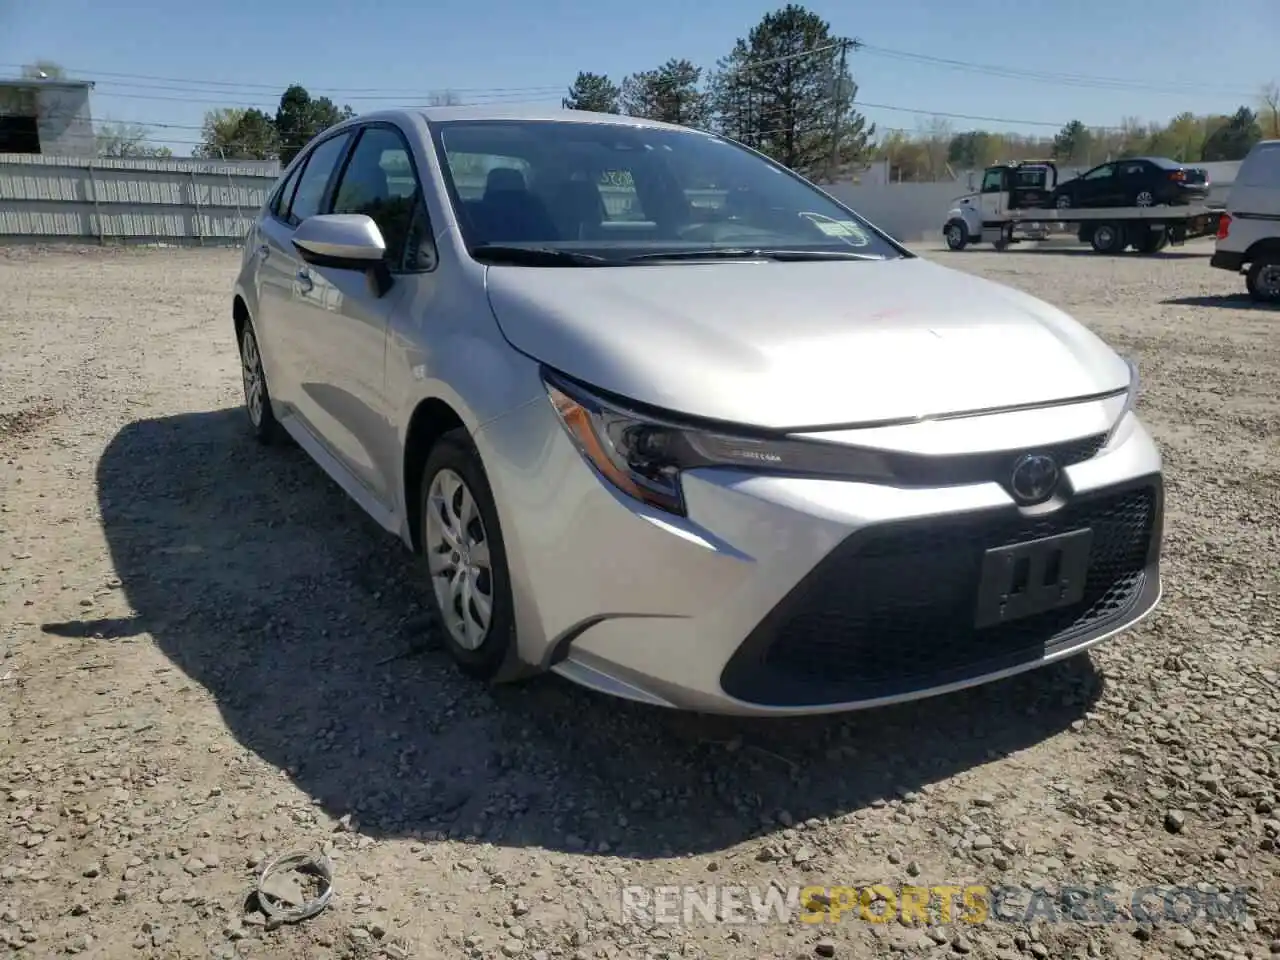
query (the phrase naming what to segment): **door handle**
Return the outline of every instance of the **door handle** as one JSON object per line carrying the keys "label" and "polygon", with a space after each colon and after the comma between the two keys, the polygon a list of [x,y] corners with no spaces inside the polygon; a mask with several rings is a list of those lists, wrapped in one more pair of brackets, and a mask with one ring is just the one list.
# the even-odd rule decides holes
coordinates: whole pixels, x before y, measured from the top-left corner
{"label": "door handle", "polygon": [[263,260],[266,260],[270,254],[270,248],[268,244],[264,243],[257,246],[257,251]]}
{"label": "door handle", "polygon": [[296,274],[296,278],[301,286],[301,290],[304,295],[310,293],[314,287],[314,283],[308,272],[304,269],[299,269]]}

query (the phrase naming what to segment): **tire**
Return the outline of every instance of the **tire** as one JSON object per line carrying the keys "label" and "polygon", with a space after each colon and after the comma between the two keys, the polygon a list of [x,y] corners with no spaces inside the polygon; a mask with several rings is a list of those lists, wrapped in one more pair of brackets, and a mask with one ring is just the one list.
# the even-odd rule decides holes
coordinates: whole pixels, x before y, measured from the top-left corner
{"label": "tire", "polygon": [[[491,488],[475,447],[465,430],[459,428],[443,435],[431,449],[424,468],[420,492],[420,540],[429,586],[428,599],[440,622],[445,648],[457,667],[467,676],[486,681],[509,681],[524,672],[516,660],[514,609],[506,553]],[[454,589],[454,574],[462,565],[468,568]],[[464,534],[462,549],[455,549],[460,531]],[[488,619],[483,619],[484,598],[488,601]]]}
{"label": "tire", "polygon": [[1072,205],[1072,200],[1070,196],[1066,194],[1062,194],[1054,199],[1054,205],[1056,209],[1069,209]]}
{"label": "tire", "polygon": [[245,408],[254,435],[258,442],[264,445],[273,445],[281,440],[284,432],[273,413],[270,395],[255,331],[251,322],[246,319],[241,332],[239,347],[242,368],[242,379],[245,397]]}
{"label": "tire", "polygon": [[1150,190],[1138,190],[1134,197],[1133,205],[1139,207],[1151,207],[1156,205],[1156,201],[1154,193]]}
{"label": "tire", "polygon": [[1138,242],[1134,244],[1136,250],[1143,254],[1154,254],[1164,249],[1169,244],[1169,232],[1167,227],[1162,226],[1155,230],[1148,228]]}
{"label": "tire", "polygon": [[1280,304],[1280,254],[1271,253],[1262,255],[1252,263],[1246,275],[1246,284],[1249,295],[1256,302],[1271,304]]}
{"label": "tire", "polygon": [[962,220],[951,220],[944,229],[944,238],[949,249],[955,251],[963,250],[969,241],[967,226]]}
{"label": "tire", "polygon": [[1105,254],[1118,253],[1125,247],[1124,232],[1118,224],[1107,222],[1098,224],[1094,229],[1090,240],[1091,246],[1096,252]]}

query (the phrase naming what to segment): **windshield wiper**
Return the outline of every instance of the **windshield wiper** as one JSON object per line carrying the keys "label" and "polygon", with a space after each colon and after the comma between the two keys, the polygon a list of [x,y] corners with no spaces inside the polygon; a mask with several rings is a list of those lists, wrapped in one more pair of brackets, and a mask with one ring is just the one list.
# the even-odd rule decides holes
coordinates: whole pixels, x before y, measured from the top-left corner
{"label": "windshield wiper", "polygon": [[648,253],[628,258],[628,262],[655,261],[682,261],[725,259],[764,259],[782,262],[834,260],[877,261],[887,259],[881,255],[863,254],[850,251],[818,251],[787,249],[755,248],[708,248],[706,249]]}
{"label": "windshield wiper", "polygon": [[486,262],[493,263],[535,266],[600,266],[615,262],[596,255],[550,248],[495,244],[480,244],[470,248],[469,252],[473,258]]}

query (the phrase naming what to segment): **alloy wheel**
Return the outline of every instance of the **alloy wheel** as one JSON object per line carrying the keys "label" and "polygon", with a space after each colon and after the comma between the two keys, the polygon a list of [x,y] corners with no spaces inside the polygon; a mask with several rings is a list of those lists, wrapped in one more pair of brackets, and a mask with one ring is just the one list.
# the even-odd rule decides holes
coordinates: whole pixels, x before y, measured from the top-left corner
{"label": "alloy wheel", "polygon": [[447,467],[437,472],[428,490],[425,538],[425,551],[436,600],[452,639],[464,650],[477,650],[488,636],[493,610],[493,580],[488,536],[474,496],[462,477]]}
{"label": "alloy wheel", "polygon": [[263,397],[264,391],[264,379],[259,352],[252,330],[246,327],[241,340],[242,374],[246,407],[252,423],[255,427],[261,426],[264,407]]}
{"label": "alloy wheel", "polygon": [[1136,206],[1143,207],[1150,207],[1154,205],[1154,195],[1149,191],[1141,191],[1136,195],[1135,202]]}

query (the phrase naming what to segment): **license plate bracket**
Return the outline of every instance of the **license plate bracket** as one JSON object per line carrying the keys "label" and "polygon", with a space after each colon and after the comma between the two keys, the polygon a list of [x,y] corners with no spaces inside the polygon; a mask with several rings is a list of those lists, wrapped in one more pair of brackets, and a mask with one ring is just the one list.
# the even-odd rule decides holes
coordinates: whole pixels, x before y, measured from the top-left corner
{"label": "license plate bracket", "polygon": [[979,629],[1024,618],[1077,603],[1083,598],[1093,536],[1093,529],[1086,528],[1061,534],[987,550],[984,554],[976,607],[975,627]]}

